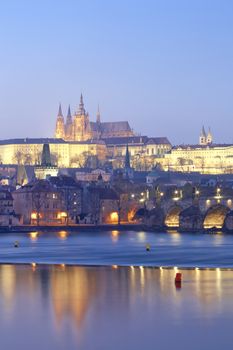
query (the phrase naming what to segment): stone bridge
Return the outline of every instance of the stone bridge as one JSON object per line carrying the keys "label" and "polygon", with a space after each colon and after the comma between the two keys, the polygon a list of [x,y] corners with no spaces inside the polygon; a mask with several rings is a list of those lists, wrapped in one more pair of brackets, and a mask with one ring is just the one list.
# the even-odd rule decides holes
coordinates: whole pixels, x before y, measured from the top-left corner
{"label": "stone bridge", "polygon": [[150,226],[160,227],[165,226],[168,228],[174,228],[184,230],[218,229],[225,229],[233,232],[233,198],[217,196],[211,197],[204,197],[192,199],[171,199],[169,200],[165,199],[158,203],[156,205],[149,213],[147,221]]}

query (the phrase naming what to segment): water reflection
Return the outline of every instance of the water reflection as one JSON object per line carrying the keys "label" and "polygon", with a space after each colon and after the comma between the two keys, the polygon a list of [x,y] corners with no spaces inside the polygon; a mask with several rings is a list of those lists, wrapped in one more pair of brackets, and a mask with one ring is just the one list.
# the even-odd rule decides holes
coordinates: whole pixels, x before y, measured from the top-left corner
{"label": "water reflection", "polygon": [[119,231],[117,230],[113,230],[111,233],[112,242],[116,243],[118,241],[119,237]]}
{"label": "water reflection", "polygon": [[68,232],[64,230],[60,231],[59,230],[58,235],[59,239],[63,241],[67,239],[68,235]]}
{"label": "water reflection", "polygon": [[29,236],[32,242],[33,240],[33,242],[37,241],[39,234],[38,232],[34,231],[35,232],[31,232],[30,231]]}
{"label": "water reflection", "polygon": [[50,294],[52,298],[52,303],[55,315],[57,325],[61,326],[64,321],[68,318],[79,328],[80,328],[83,322],[94,297],[98,294],[95,271],[90,269],[71,267],[66,268],[64,272],[57,268],[52,269],[50,276]]}
{"label": "water reflection", "polygon": [[[142,349],[142,344],[141,340],[146,338],[146,349],[154,349],[155,341],[159,349],[164,341],[164,335],[168,327],[175,327],[176,332],[192,336],[193,328],[197,320],[202,320],[203,337],[202,341],[204,346],[205,342],[211,341],[206,333],[211,321],[211,327],[221,328],[223,334],[226,327],[226,322],[230,324],[233,320],[233,271],[211,270],[182,270],[182,288],[177,290],[174,281],[176,270],[172,269],[157,269],[131,266],[123,268],[119,267],[73,267],[62,264],[55,266],[32,265],[30,266],[0,265],[0,335],[3,342],[11,343],[10,349],[14,349],[17,341],[19,325],[26,327],[31,324],[35,325],[27,336],[24,349],[30,349],[29,345],[38,332],[45,335],[45,339],[40,339],[34,349],[39,350],[43,344],[43,349],[63,349],[65,343],[67,349],[72,350],[77,348],[82,349],[118,349]],[[10,336],[9,329],[15,336],[16,341]],[[114,343],[115,336],[117,331],[118,342]],[[136,330],[143,329],[143,336]],[[171,342],[174,336],[171,330]],[[187,346],[184,335],[183,341]],[[219,325],[219,319],[223,322]],[[191,343],[188,349],[192,349]],[[211,338],[215,336],[213,332]]]}

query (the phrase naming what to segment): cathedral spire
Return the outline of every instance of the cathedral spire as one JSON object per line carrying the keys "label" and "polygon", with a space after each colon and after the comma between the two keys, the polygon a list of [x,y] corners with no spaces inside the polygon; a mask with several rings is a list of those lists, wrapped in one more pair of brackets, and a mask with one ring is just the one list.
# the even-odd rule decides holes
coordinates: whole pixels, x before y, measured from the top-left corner
{"label": "cathedral spire", "polygon": [[202,126],[201,135],[202,137],[206,137],[206,134],[204,126]]}
{"label": "cathedral spire", "polygon": [[126,147],[125,163],[125,168],[128,169],[130,168],[130,154],[128,146],[128,143]]}
{"label": "cathedral spire", "polygon": [[59,105],[58,116],[63,117],[61,105],[61,102]]}
{"label": "cathedral spire", "polygon": [[71,113],[70,104],[68,107],[67,119],[72,117]]}
{"label": "cathedral spire", "polygon": [[67,140],[71,140],[72,138],[73,126],[72,121],[73,123],[72,119],[72,115],[71,113],[70,104],[68,107],[67,118],[66,116],[65,132],[65,136]]}
{"label": "cathedral spire", "polygon": [[81,92],[79,107],[79,114],[81,115],[85,115],[85,111],[84,107],[83,96]]}
{"label": "cathedral spire", "polygon": [[100,118],[100,113],[99,104],[98,106],[96,120],[96,121],[99,125],[101,123]]}
{"label": "cathedral spire", "polygon": [[58,113],[57,117],[55,133],[55,138],[63,138],[65,135],[65,131],[64,118],[62,112],[61,104],[60,102],[59,107]]}
{"label": "cathedral spire", "polygon": [[83,108],[84,106],[83,100],[83,96],[81,92],[80,101],[80,105],[79,103],[80,108]]}
{"label": "cathedral spire", "polygon": [[208,133],[206,139],[207,144],[211,144],[213,142],[213,138],[210,127],[209,126]]}

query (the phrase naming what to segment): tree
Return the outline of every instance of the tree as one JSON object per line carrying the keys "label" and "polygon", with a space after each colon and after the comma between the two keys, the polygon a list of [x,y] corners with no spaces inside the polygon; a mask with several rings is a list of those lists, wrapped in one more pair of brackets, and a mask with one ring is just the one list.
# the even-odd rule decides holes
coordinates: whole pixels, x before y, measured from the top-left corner
{"label": "tree", "polygon": [[37,151],[35,154],[35,164],[40,165],[41,164],[42,152],[41,151]]}
{"label": "tree", "polygon": [[185,161],[185,159],[181,157],[177,158],[177,164],[179,168],[181,168],[182,171],[184,171]]}
{"label": "tree", "polygon": [[17,150],[14,155],[14,159],[17,163],[19,165],[23,163],[23,153],[21,151]]}
{"label": "tree", "polygon": [[98,167],[100,163],[98,157],[95,155],[93,155],[89,152],[85,151],[81,153],[81,154],[73,156],[70,161],[70,164],[78,167],[81,168],[89,167],[90,168],[96,168]]}
{"label": "tree", "polygon": [[60,161],[61,157],[58,153],[51,153],[51,164],[57,166],[58,166]]}

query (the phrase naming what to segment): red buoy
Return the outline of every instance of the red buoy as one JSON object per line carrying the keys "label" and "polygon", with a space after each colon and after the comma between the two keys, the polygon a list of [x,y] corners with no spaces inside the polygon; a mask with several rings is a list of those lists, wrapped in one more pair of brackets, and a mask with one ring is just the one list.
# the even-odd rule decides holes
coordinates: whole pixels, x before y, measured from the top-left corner
{"label": "red buoy", "polygon": [[175,279],[175,283],[181,283],[182,279],[182,274],[180,273],[176,273]]}

